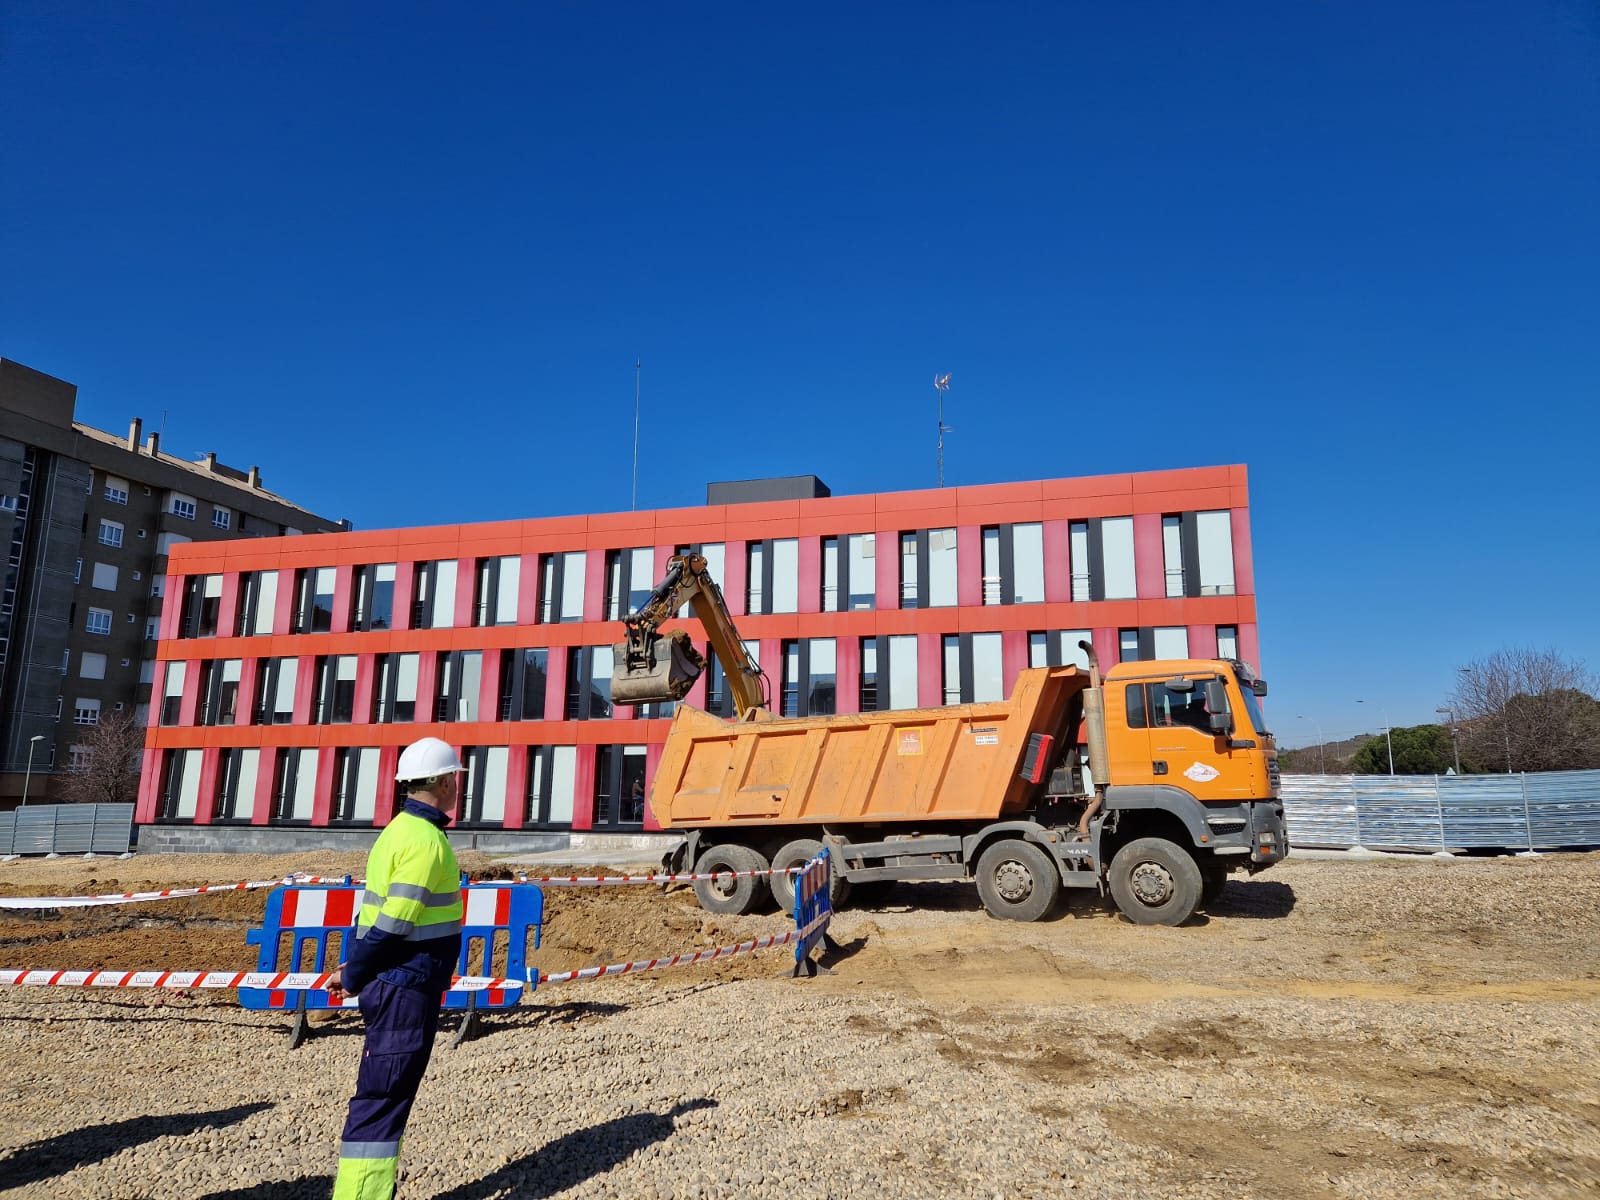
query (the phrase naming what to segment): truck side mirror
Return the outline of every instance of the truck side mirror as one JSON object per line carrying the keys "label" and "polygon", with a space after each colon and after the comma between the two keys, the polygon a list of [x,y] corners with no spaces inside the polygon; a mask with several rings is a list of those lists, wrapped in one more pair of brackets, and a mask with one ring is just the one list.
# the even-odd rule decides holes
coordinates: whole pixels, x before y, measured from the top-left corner
{"label": "truck side mirror", "polygon": [[1214,733],[1223,734],[1231,732],[1234,723],[1229,709],[1225,682],[1215,678],[1207,681],[1205,685],[1206,706],[1209,712],[1209,727]]}

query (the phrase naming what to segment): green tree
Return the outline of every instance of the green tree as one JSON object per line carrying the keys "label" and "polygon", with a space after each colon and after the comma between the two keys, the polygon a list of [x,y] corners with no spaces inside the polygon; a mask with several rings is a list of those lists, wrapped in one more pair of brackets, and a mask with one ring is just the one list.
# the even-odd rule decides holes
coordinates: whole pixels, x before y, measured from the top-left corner
{"label": "green tree", "polygon": [[1367,739],[1353,756],[1351,770],[1357,774],[1389,774],[1390,737],[1393,745],[1394,773],[1398,775],[1442,774],[1453,765],[1453,754],[1448,730],[1439,725],[1424,725],[1413,727],[1398,727],[1391,730],[1388,738],[1380,735]]}
{"label": "green tree", "polygon": [[1600,702],[1595,699],[1600,680],[1580,662],[1568,661],[1552,650],[1507,649],[1458,669],[1457,685],[1447,701],[1459,727],[1462,756],[1489,771],[1543,771],[1600,768]]}

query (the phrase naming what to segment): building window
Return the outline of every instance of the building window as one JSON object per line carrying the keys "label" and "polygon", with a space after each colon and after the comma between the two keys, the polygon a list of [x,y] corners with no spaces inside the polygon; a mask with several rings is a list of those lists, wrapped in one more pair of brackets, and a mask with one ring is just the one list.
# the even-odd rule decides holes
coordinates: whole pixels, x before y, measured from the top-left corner
{"label": "building window", "polygon": [[1156,627],[1151,630],[1152,638],[1151,657],[1155,659],[1168,660],[1183,660],[1189,658],[1188,631],[1186,626],[1176,627]]}
{"label": "building window", "polygon": [[107,655],[89,652],[82,652],[80,662],[80,678],[93,679],[104,679],[107,662]]}
{"label": "building window", "polygon": [[947,705],[996,702],[1004,699],[1001,634],[995,633],[948,635],[943,637],[943,702]]}
{"label": "building window", "polygon": [[81,726],[93,726],[98,724],[101,705],[101,700],[89,698],[79,698],[75,700],[74,717],[74,724]]}
{"label": "building window", "polygon": [[1029,633],[1029,667],[1076,666],[1086,671],[1089,666],[1089,655],[1079,647],[1079,642],[1089,642],[1092,646],[1092,633],[1088,630],[1057,630]]}
{"label": "building window", "polygon": [[529,760],[526,825],[536,827],[571,827],[574,810],[576,770],[576,746],[529,746]]}
{"label": "building window", "polygon": [[875,535],[868,533],[822,538],[822,611],[866,611],[875,608],[876,567],[875,562]]}
{"label": "building window", "polygon": [[513,625],[517,623],[521,560],[517,555],[478,559],[474,603],[474,625],[479,626]]}
{"label": "building window", "polygon": [[443,722],[470,722],[479,720],[479,699],[481,688],[482,651],[450,651],[438,653],[436,678],[438,682],[434,719]]}
{"label": "building window", "polygon": [[171,532],[160,532],[157,538],[157,555],[169,555],[173,546],[190,543],[192,539],[184,535]]}
{"label": "building window", "polygon": [[416,705],[420,656],[415,653],[380,654],[375,659],[376,678],[373,719],[374,723],[409,723],[414,721]]}
{"label": "building window", "polygon": [[396,564],[375,564],[357,567],[353,573],[352,604],[350,627],[353,631],[387,630],[392,626]]}
{"label": "building window", "polygon": [[596,747],[596,759],[594,807],[594,828],[639,827],[644,820],[646,749],[645,745],[602,745]]}
{"label": "building window", "polygon": [[238,659],[222,659],[203,663],[200,668],[202,689],[199,704],[199,723],[203,725],[234,725],[237,720],[238,695],[242,662]]}
{"label": "building window", "polygon": [[217,635],[222,587],[222,576],[214,575],[191,576],[185,584],[180,637],[195,638],[213,637]]}
{"label": "building window", "polygon": [[1134,552],[1133,523],[1131,516],[1071,522],[1069,528],[1072,580],[1072,600],[1077,601],[1094,601],[1112,599],[1133,599],[1137,595]]}
{"label": "building window", "polygon": [[265,636],[273,633],[278,577],[278,571],[259,571],[242,574],[236,636]]}
{"label": "building window", "polygon": [[119,547],[123,546],[124,528],[123,523],[103,518],[99,521],[98,540],[101,544],[113,547]]}
{"label": "building window", "polygon": [[412,629],[453,628],[457,565],[456,560],[443,560],[417,564],[414,577],[412,603]]}
{"label": "building window", "polygon": [[175,492],[170,494],[168,512],[175,516],[190,520],[195,518],[197,510],[197,503],[194,498]]}
{"label": "building window", "polygon": [[798,539],[775,539],[747,542],[747,597],[746,612],[751,614],[792,613],[798,609]]}
{"label": "building window", "polygon": [[256,723],[261,725],[274,724],[289,724],[293,722],[299,659],[292,657],[275,657],[262,660],[259,672],[255,708]]}
{"label": "building window", "polygon": [[982,592],[984,605],[1005,605],[1043,602],[1045,598],[1042,532],[1042,525],[1036,522],[982,527]]}
{"label": "building window", "polygon": [[1165,588],[1164,595],[1170,598],[1183,597],[1185,593],[1183,518],[1177,515],[1164,515],[1162,521]]}
{"label": "building window", "polygon": [[319,656],[315,664],[315,679],[314,722],[318,724],[340,724],[353,722],[356,679],[357,655]]}
{"label": "building window", "polygon": [[1165,594],[1169,597],[1235,595],[1235,580],[1231,528],[1231,514],[1228,509],[1167,515],[1163,517],[1163,551],[1165,567]]}
{"label": "building window", "polygon": [[330,822],[368,824],[374,821],[379,780],[379,750],[375,748],[340,747],[335,752],[333,792],[330,814]]}
{"label": "building window", "polygon": [[1119,662],[1141,661],[1140,644],[1140,631],[1136,629],[1120,629],[1119,634]]}
{"label": "building window", "polygon": [[1225,626],[1219,625],[1216,630],[1217,638],[1217,658],[1228,660],[1239,660],[1238,631],[1237,626]]}
{"label": "building window", "polygon": [[[712,580],[720,588],[724,578],[725,564],[725,545],[720,543],[678,545],[675,549],[675,554],[680,555],[697,554],[706,560],[706,570]],[[679,616],[691,616],[691,606],[687,603],[679,609]]]}
{"label": "building window", "polygon": [[292,633],[326,632],[331,630],[336,576],[335,567],[305,568],[296,571],[295,579],[296,595],[296,606]]}
{"label": "building window", "polygon": [[167,663],[163,688],[159,724],[163,726],[178,725],[181,714],[182,696],[185,683],[187,663],[180,661]]}
{"label": "building window", "polygon": [[193,820],[196,812],[203,751],[197,749],[169,751],[160,807],[160,818],[168,821]]}
{"label": "building window", "polygon": [[112,611],[92,607],[88,609],[86,623],[86,633],[102,635],[109,635],[111,631],[112,619]]}
{"label": "building window", "polygon": [[606,555],[606,620],[621,620],[638,611],[648,599],[654,589],[654,550],[650,548],[632,548],[608,551]]}
{"label": "building window", "polygon": [[103,497],[106,501],[121,505],[127,505],[129,493],[129,485],[126,480],[109,475],[105,477],[103,489]]}
{"label": "building window", "polygon": [[272,815],[274,822],[309,822],[313,816],[318,762],[318,750],[314,748],[291,748],[280,749],[277,758],[273,787]]}
{"label": "building window", "polygon": [[919,706],[918,689],[918,648],[916,635],[895,635],[861,639],[860,710],[866,712],[915,708]]}
{"label": "building window", "polygon": [[585,585],[586,553],[581,551],[545,554],[540,561],[539,622],[544,623],[574,623],[582,621]]}
{"label": "building window", "polygon": [[261,750],[255,748],[225,748],[219,754],[219,786],[215,815],[218,821],[248,821],[253,814]]}
{"label": "building window", "polygon": [[900,582],[901,607],[905,609],[954,606],[957,602],[957,537],[953,527],[901,533],[900,538],[901,575]]}
{"label": "building window", "polygon": [[565,714],[567,720],[596,719],[610,718],[613,714],[611,687],[613,664],[613,649],[609,645],[576,647],[569,649],[565,697]]}
{"label": "building window", "polygon": [[827,715],[837,712],[836,642],[831,638],[787,640],[783,644],[783,668],[781,688],[781,715],[788,717]]}
{"label": "building window", "polygon": [[144,639],[151,641],[157,640],[159,636],[159,618],[151,617],[146,619]]}
{"label": "building window", "polygon": [[[706,656],[708,664],[706,672],[707,683],[706,700],[706,711],[712,714],[730,718],[737,715],[733,710],[733,698],[727,683],[726,671],[717,654],[708,648]],[[744,641],[742,645],[752,664],[759,667],[759,641]]]}
{"label": "building window", "polygon": [[229,530],[231,526],[231,510],[221,506],[214,506],[212,516],[213,527],[220,530]]}
{"label": "building window", "polygon": [[113,564],[97,563],[93,564],[91,587],[101,590],[115,591],[118,585],[118,568]]}
{"label": "building window", "polygon": [[504,825],[509,751],[505,746],[469,748],[463,757],[467,768],[461,818],[463,824],[500,827]]}
{"label": "building window", "polygon": [[500,675],[499,720],[507,721],[544,719],[547,685],[548,650],[544,648],[523,648],[501,651]]}

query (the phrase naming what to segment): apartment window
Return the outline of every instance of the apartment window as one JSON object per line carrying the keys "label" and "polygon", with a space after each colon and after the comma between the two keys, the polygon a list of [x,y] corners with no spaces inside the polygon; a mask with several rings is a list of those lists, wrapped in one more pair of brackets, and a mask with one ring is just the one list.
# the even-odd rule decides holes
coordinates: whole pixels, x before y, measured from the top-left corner
{"label": "apartment window", "polygon": [[[675,554],[681,555],[698,554],[706,560],[706,570],[712,580],[720,588],[724,577],[726,548],[722,543],[680,545],[675,548]],[[679,616],[691,616],[691,606],[686,604],[679,609]]]}
{"label": "apartment window", "polygon": [[229,530],[231,526],[231,510],[221,506],[214,506],[212,514],[212,523],[214,528],[221,530]]}
{"label": "apartment window", "polygon": [[298,674],[298,659],[293,657],[275,657],[262,660],[259,672],[255,707],[257,724],[289,724],[293,722],[295,697]]}
{"label": "apartment window", "polygon": [[180,661],[174,661],[167,664],[164,680],[159,724],[163,726],[177,725],[180,721],[182,697],[185,683],[187,663]]}
{"label": "apartment window", "polygon": [[1165,660],[1180,660],[1189,658],[1188,629],[1182,625],[1177,627],[1155,627],[1151,630],[1152,652],[1150,657]]}
{"label": "apartment window", "polygon": [[272,817],[277,822],[309,822],[313,816],[318,762],[318,750],[314,748],[291,748],[283,749],[278,753],[273,788]]}
{"label": "apartment window", "polygon": [[509,752],[505,746],[471,748],[464,754],[464,764],[467,768],[461,816],[463,824],[474,825],[504,826]]}
{"label": "apartment window", "polygon": [[957,546],[956,531],[952,528],[905,532],[900,535],[901,574],[900,579],[901,609],[954,606],[957,602]]}
{"label": "apartment window", "polygon": [[107,656],[103,654],[83,652],[80,659],[80,678],[104,680],[107,663]]}
{"label": "apartment window", "polygon": [[86,772],[91,764],[93,759],[92,747],[79,743],[69,746],[69,770],[74,773]]}
{"label": "apartment window", "polygon": [[153,598],[160,598],[164,596],[166,581],[167,577],[163,574],[154,574],[151,579],[150,594]]}
{"label": "apartment window", "polygon": [[186,519],[193,520],[197,512],[197,501],[193,498],[173,491],[169,496],[168,513]]}
{"label": "apartment window", "polygon": [[[708,650],[706,656],[708,664],[706,672],[707,683],[706,700],[706,712],[725,717],[734,717],[732,693],[728,686],[726,670],[716,652]],[[744,641],[742,645],[752,665],[759,667],[759,641]]]}
{"label": "apartment window", "polygon": [[259,571],[242,574],[240,585],[240,600],[235,636],[262,636],[272,634],[277,596],[278,571]]}
{"label": "apartment window", "polygon": [[120,522],[102,518],[99,523],[98,540],[101,544],[118,548],[123,545],[124,531],[124,525]]}
{"label": "apartment window", "polygon": [[180,637],[213,637],[217,635],[222,587],[222,576],[212,575],[190,576],[185,585]]}
{"label": "apartment window", "polygon": [[984,605],[1003,605],[1044,602],[1044,579],[1042,525],[1037,522],[982,527],[982,592]]}
{"label": "apartment window", "polygon": [[1217,640],[1217,654],[1218,658],[1230,660],[1240,660],[1237,626],[1227,626],[1219,625],[1216,630]]}
{"label": "apartment window", "polygon": [[[189,543],[193,540],[185,535],[169,532],[160,532],[157,538],[157,555],[166,555],[170,553],[172,546]],[[144,537],[144,531],[140,531],[140,536]]]}
{"label": "apartment window", "polygon": [[109,502],[122,505],[127,505],[129,494],[129,485],[126,480],[109,475],[105,477],[103,489],[103,498]]}
{"label": "apartment window", "polygon": [[473,722],[479,720],[479,699],[481,687],[482,651],[449,651],[439,653],[437,663],[438,690],[436,695],[434,720],[441,721]]}
{"label": "apartment window", "polygon": [[376,655],[373,722],[378,723],[409,723],[415,720],[420,655],[414,652]]}
{"label": "apartment window", "polygon": [[613,668],[612,648],[608,646],[572,647],[568,655],[565,701],[565,713],[568,720],[610,718],[613,714],[611,687]]}
{"label": "apartment window", "polygon": [[112,619],[112,611],[92,607],[88,609],[85,629],[89,634],[109,635],[111,631]]}
{"label": "apartment window", "polygon": [[254,748],[224,748],[219,755],[219,784],[215,814],[217,821],[245,821],[250,819],[253,813],[261,750]]}
{"label": "apartment window", "polygon": [[987,633],[947,635],[943,638],[943,698],[946,705],[995,702],[1004,699],[1001,633]]}
{"label": "apartment window", "polygon": [[1029,636],[1029,667],[1044,667],[1073,665],[1087,671],[1089,664],[1089,655],[1079,647],[1079,642],[1089,642],[1092,646],[1092,633],[1088,630],[1057,630],[1053,631],[1031,632]]}
{"label": "apartment window", "polygon": [[654,589],[654,548],[633,548],[608,551],[606,557],[606,620],[624,619],[640,609],[648,599]]}
{"label": "apartment window", "polygon": [[386,630],[392,627],[396,567],[393,563],[358,566],[353,573],[352,602],[350,628],[355,631]]}
{"label": "apartment window", "polygon": [[1136,598],[1137,592],[1134,559],[1133,521],[1130,516],[1071,522],[1069,528],[1073,601],[1082,601]]}
{"label": "apartment window", "polygon": [[160,816],[163,820],[193,820],[196,812],[203,751],[197,749],[169,751],[161,797]]}
{"label": "apartment window", "polygon": [[297,569],[295,577],[296,607],[292,633],[326,632],[331,630],[336,576],[335,567]]}
{"label": "apartment window", "polygon": [[[81,584],[81,570],[83,563],[83,558],[76,558],[74,572],[74,584],[77,585]],[[13,566],[20,565],[20,559],[9,564]]]}
{"label": "apartment window", "polygon": [[89,698],[79,698],[75,700],[74,717],[74,724],[81,726],[93,726],[98,724],[101,706],[101,700]]}
{"label": "apartment window", "polygon": [[644,818],[646,749],[645,745],[604,745],[596,747],[596,761],[594,807],[594,828],[639,827]]}
{"label": "apartment window", "polygon": [[354,718],[354,702],[356,679],[357,657],[353,655],[317,657],[315,664],[314,722],[318,724],[351,723]]}
{"label": "apartment window", "polygon": [[206,662],[200,666],[202,688],[199,704],[199,723],[205,725],[234,725],[237,720],[238,695],[242,662],[238,659],[225,659]]}
{"label": "apartment window", "polygon": [[861,639],[860,710],[866,712],[918,708],[918,649],[916,635],[895,635]]}
{"label": "apartment window", "polygon": [[798,539],[775,539],[747,542],[747,612],[751,614],[792,613],[798,610]]}
{"label": "apartment window", "polygon": [[374,820],[379,782],[379,749],[367,747],[340,747],[335,752],[334,778],[330,820],[339,823],[371,824]]}
{"label": "apartment window", "polygon": [[544,717],[547,685],[548,650],[543,648],[522,648],[502,651],[500,669],[499,721],[538,720]]}
{"label": "apartment window", "polygon": [[574,812],[576,769],[576,746],[529,746],[529,760],[526,825],[536,827],[570,827]]}
{"label": "apartment window", "polygon": [[146,618],[145,631],[144,636],[146,640],[154,641],[158,639],[159,635],[159,618],[155,617]]}
{"label": "apartment window", "polygon": [[1170,598],[1183,597],[1185,593],[1183,518],[1177,515],[1166,515],[1162,518],[1165,595]]}
{"label": "apartment window", "polygon": [[876,569],[875,562],[875,535],[867,533],[822,538],[822,611],[866,611],[875,608]]}
{"label": "apartment window", "polygon": [[836,642],[831,638],[787,640],[783,644],[783,669],[781,689],[781,715],[790,717],[825,715],[837,712]]}
{"label": "apartment window", "polygon": [[581,551],[548,554],[541,557],[540,566],[539,617],[540,623],[574,623],[582,621],[585,584],[586,553]]}
{"label": "apartment window", "polygon": [[1231,528],[1231,514],[1228,509],[1167,515],[1163,517],[1163,550],[1166,576],[1165,593],[1168,597],[1229,595],[1236,594]]}
{"label": "apartment window", "polygon": [[457,567],[455,559],[417,563],[414,577],[412,603],[412,627],[416,629],[453,628]]}
{"label": "apartment window", "polygon": [[1140,631],[1136,629],[1120,629],[1119,634],[1119,662],[1141,661],[1140,642]]}
{"label": "apartment window", "polygon": [[518,596],[521,560],[517,555],[478,559],[474,600],[474,625],[479,626],[514,625],[517,620]]}

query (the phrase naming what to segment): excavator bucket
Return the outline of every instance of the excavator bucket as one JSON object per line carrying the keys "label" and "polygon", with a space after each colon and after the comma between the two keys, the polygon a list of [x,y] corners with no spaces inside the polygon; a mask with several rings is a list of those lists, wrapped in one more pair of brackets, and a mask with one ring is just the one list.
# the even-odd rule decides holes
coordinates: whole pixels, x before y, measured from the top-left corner
{"label": "excavator bucket", "polygon": [[705,668],[706,659],[694,648],[686,631],[679,630],[664,636],[650,636],[643,647],[627,641],[614,645],[614,664],[612,684],[613,703],[631,705],[679,700],[686,695]]}

